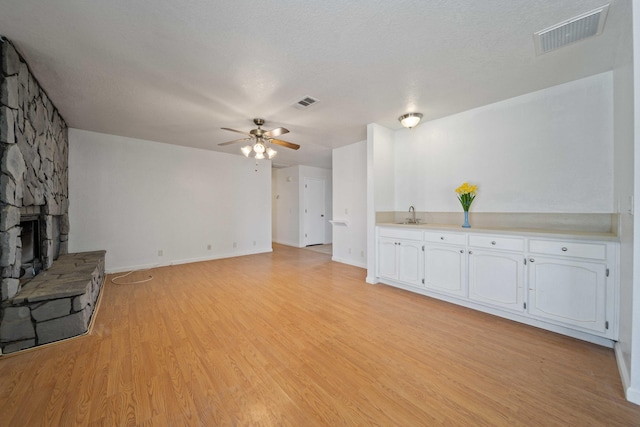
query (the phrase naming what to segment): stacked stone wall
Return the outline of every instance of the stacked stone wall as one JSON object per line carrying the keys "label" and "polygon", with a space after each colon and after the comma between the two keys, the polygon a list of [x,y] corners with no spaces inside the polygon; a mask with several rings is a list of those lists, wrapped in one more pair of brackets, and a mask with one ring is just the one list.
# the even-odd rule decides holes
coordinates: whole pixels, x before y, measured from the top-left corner
{"label": "stacked stone wall", "polygon": [[[41,217],[40,226],[43,240],[40,247],[41,258],[44,268],[51,267],[55,255],[54,248],[59,245],[60,254],[68,253],[67,243],[69,230],[68,209],[68,150],[67,125],[18,52],[10,42],[0,36],[0,273],[1,279],[0,300],[7,301],[20,291],[21,262],[20,223],[21,212],[36,210]],[[58,225],[59,235],[54,235],[54,220]]]}
{"label": "stacked stone wall", "polygon": [[9,353],[81,335],[88,331],[91,318],[94,313],[105,275],[104,267],[105,251],[90,252],[61,255],[52,267],[38,275],[9,302],[5,302],[2,309],[2,319],[0,323],[0,348],[3,354]]}

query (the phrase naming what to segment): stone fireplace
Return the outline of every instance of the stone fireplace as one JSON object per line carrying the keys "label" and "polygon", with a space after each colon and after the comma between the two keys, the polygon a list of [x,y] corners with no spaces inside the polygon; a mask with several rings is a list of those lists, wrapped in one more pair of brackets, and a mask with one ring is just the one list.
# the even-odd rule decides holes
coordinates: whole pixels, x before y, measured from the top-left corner
{"label": "stone fireplace", "polygon": [[[90,256],[67,256],[69,227],[68,208],[68,144],[66,123],[11,42],[0,36],[0,312],[0,349],[3,354],[74,335],[65,331],[51,330],[69,323],[66,317],[81,317],[86,330],[104,273],[104,254],[94,253]],[[54,275],[47,274],[58,257],[64,257],[63,268]],[[89,287],[76,283],[69,285],[73,290],[65,289],[64,276],[77,283],[81,279]],[[38,336],[38,329],[49,331],[46,338]],[[82,326],[73,325],[73,332],[77,335]],[[80,275],[74,273],[74,269],[82,270]],[[98,267],[96,272],[90,267],[94,264]],[[46,328],[38,322],[47,323]],[[56,285],[49,286],[47,280]]]}

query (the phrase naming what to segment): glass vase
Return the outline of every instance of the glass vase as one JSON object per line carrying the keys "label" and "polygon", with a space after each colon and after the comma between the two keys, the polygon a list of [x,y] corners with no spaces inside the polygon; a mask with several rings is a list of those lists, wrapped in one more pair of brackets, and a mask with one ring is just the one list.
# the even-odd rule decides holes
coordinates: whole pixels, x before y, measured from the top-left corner
{"label": "glass vase", "polygon": [[469,223],[469,213],[466,209],[464,212],[464,222],[462,225],[463,228],[471,228],[470,224]]}

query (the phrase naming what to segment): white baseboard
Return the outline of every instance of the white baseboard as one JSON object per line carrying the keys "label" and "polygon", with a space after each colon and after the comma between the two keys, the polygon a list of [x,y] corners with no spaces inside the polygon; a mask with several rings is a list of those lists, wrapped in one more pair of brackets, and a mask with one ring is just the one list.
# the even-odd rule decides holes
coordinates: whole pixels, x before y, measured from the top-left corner
{"label": "white baseboard", "polygon": [[331,261],[333,261],[353,266],[366,269],[366,265],[365,263],[361,263],[351,260],[343,258],[333,256]]}
{"label": "white baseboard", "polygon": [[623,355],[620,343],[616,342],[614,345],[614,353],[615,355],[619,373],[621,379],[623,390],[627,399],[628,400],[634,402],[632,403],[640,404],[640,394],[636,396],[637,400],[633,401],[630,396],[631,388],[629,373],[630,371],[627,365]]}
{"label": "white baseboard", "polygon": [[633,387],[628,387],[626,391],[626,397],[628,401],[637,405],[640,405],[640,389]]}
{"label": "white baseboard", "polygon": [[299,245],[299,242],[288,241],[278,240],[273,240],[274,244],[275,243],[298,248],[303,247]]}
{"label": "white baseboard", "polygon": [[159,267],[192,263],[220,259],[242,256],[273,252],[271,246],[266,248],[256,249],[236,252],[220,253],[210,256],[173,260],[160,263],[111,267],[105,271],[108,274],[118,273],[131,271],[144,270]]}

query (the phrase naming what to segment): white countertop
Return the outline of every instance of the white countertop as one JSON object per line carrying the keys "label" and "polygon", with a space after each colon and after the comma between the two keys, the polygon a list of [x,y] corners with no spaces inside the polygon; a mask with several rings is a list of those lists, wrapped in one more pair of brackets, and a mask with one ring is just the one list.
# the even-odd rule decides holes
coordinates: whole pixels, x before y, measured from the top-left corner
{"label": "white countertop", "polygon": [[538,237],[564,239],[595,240],[615,242],[619,242],[619,236],[614,233],[610,233],[586,231],[569,231],[546,229],[520,228],[479,227],[463,228],[459,225],[447,224],[434,224],[430,223],[422,224],[377,223],[376,226],[386,227],[407,228],[426,231],[432,230],[437,231],[469,232],[491,234],[514,235],[529,237]]}

